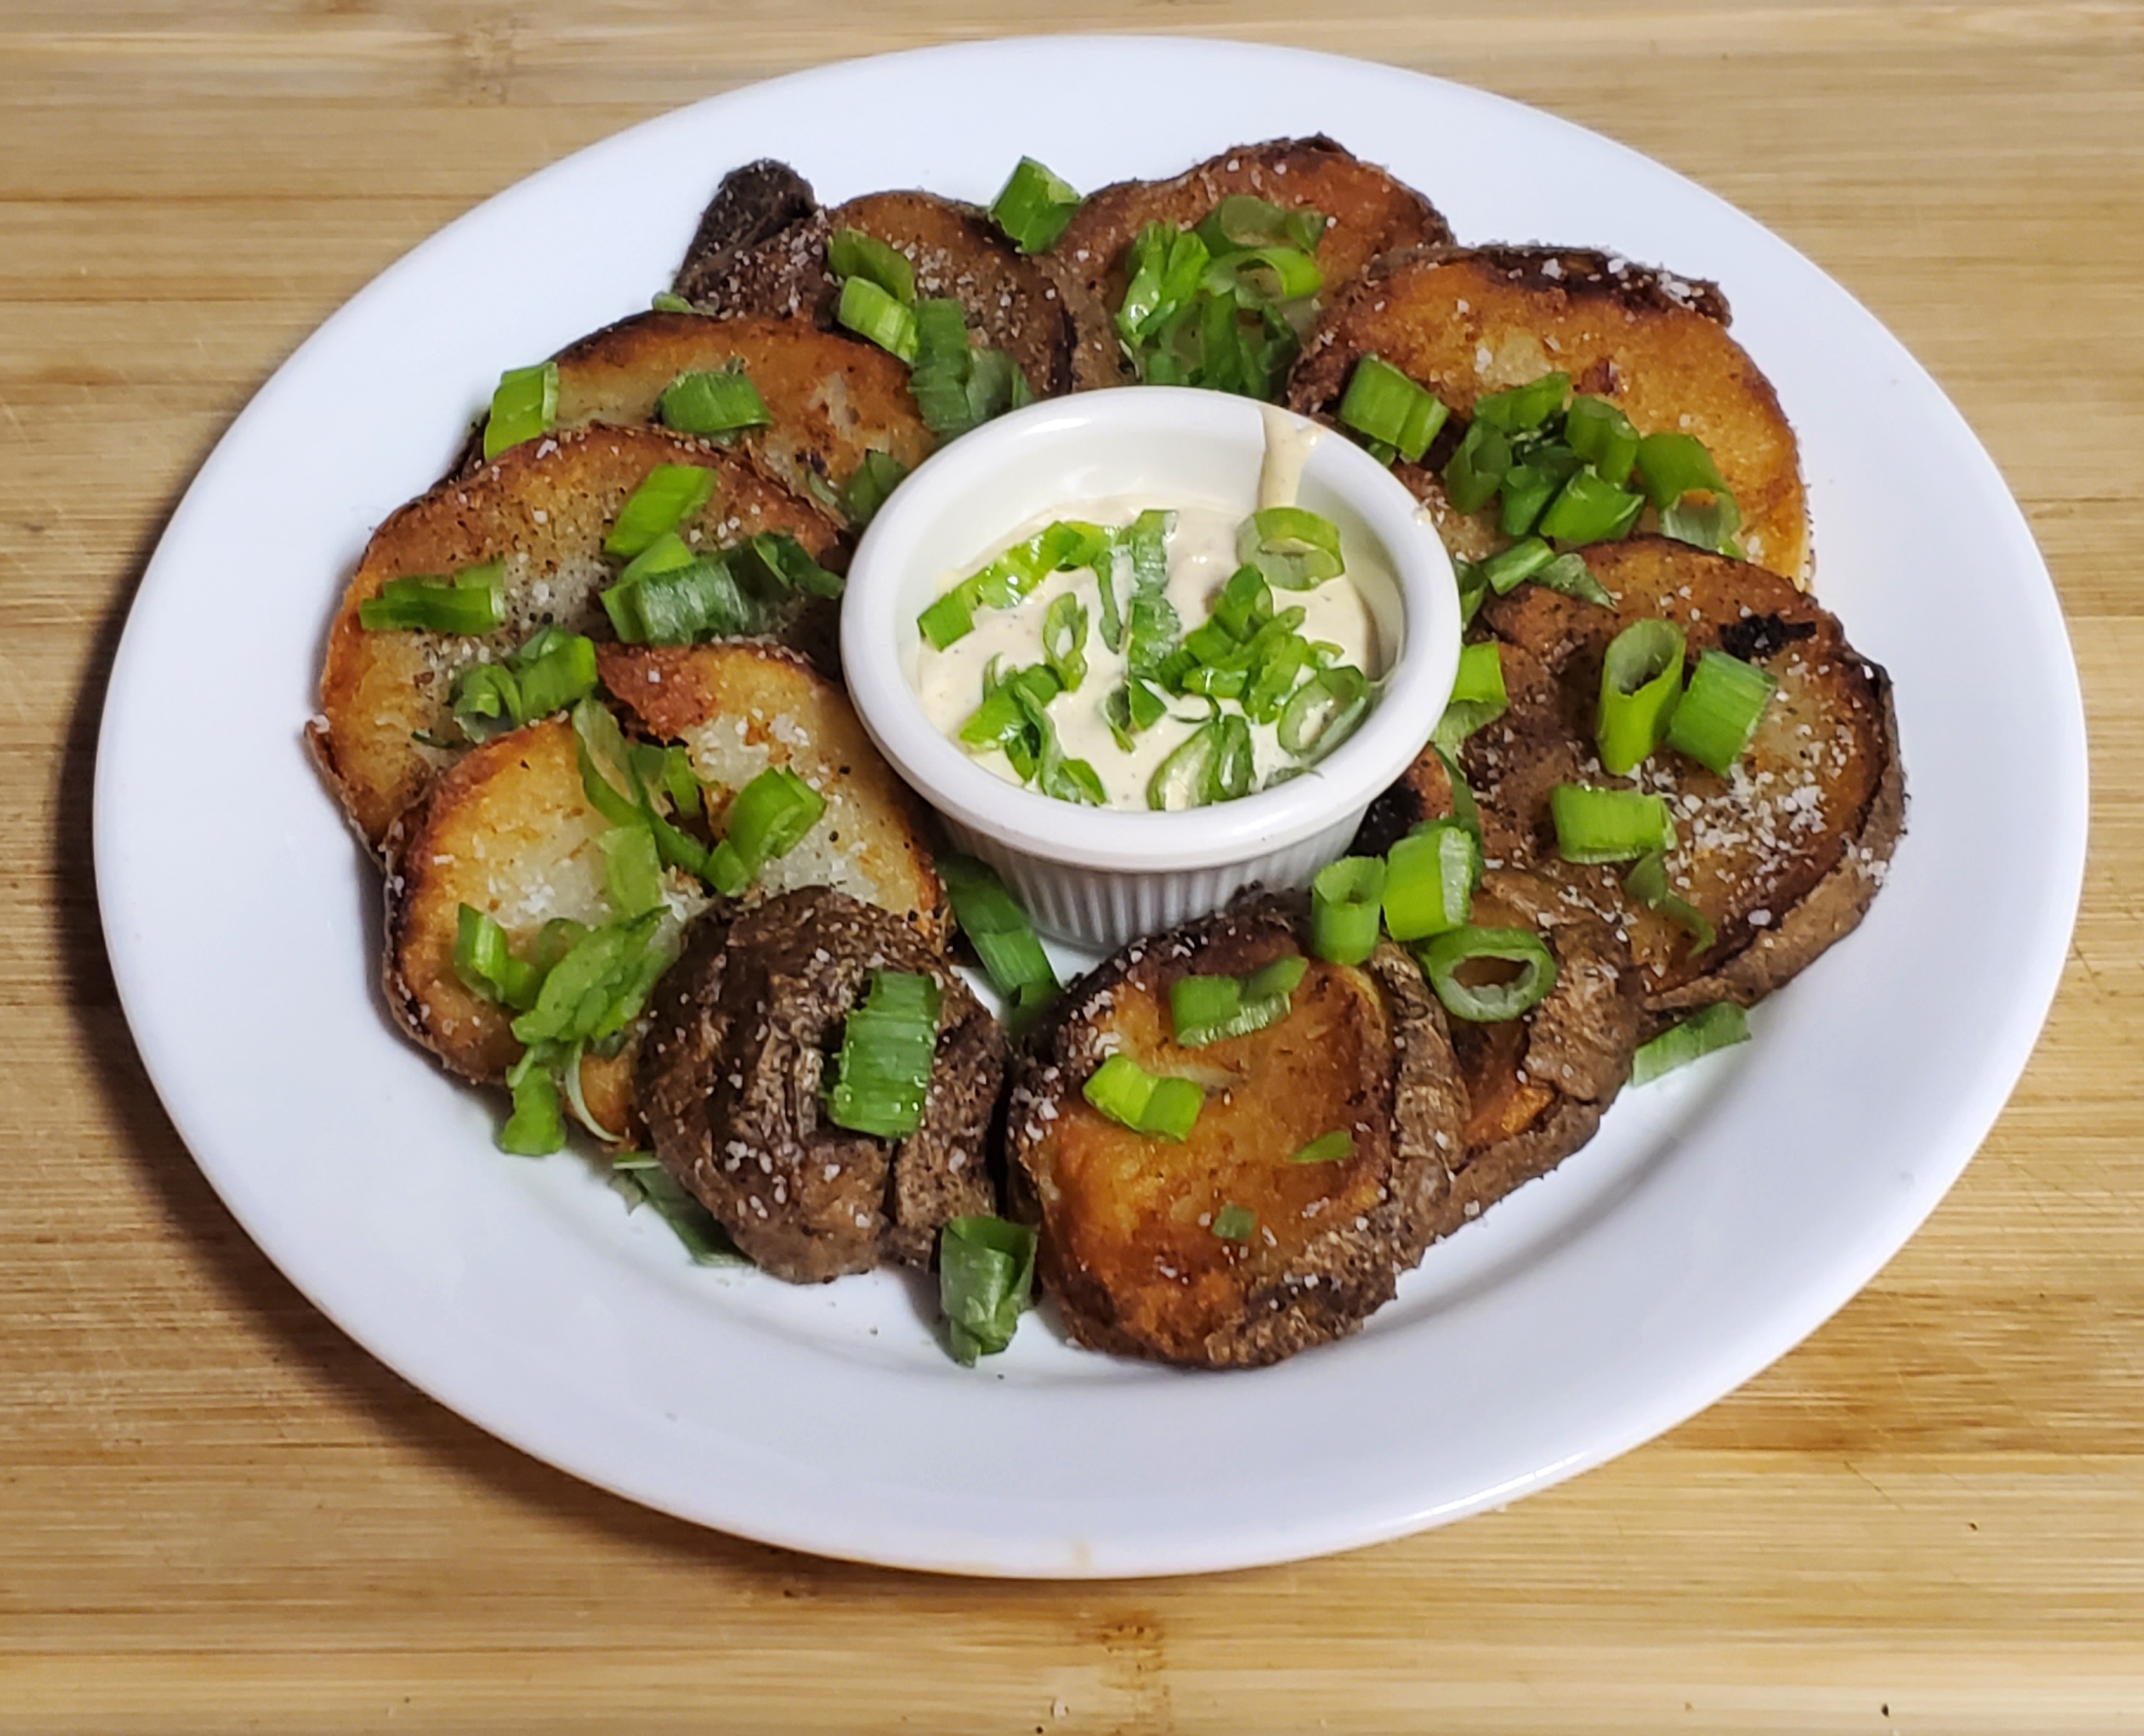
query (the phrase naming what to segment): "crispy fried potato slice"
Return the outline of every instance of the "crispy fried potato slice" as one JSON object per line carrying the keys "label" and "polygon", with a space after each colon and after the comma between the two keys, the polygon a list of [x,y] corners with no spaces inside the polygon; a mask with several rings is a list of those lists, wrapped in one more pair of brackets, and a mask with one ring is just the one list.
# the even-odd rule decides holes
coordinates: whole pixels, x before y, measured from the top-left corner
{"label": "crispy fried potato slice", "polygon": [[[911,469],[930,454],[934,441],[909,392],[907,368],[882,349],[797,317],[755,314],[716,320],[694,313],[649,312],[633,316],[580,340],[558,354],[558,399],[554,428],[563,430],[598,422],[616,425],[653,423],[661,394],[682,374],[741,365],[767,407],[772,423],[740,437],[792,492],[827,503],[836,496],[871,449],[887,453]],[[463,468],[482,466],[480,437]]]}
{"label": "crispy fried potato slice", "polygon": [[[826,799],[826,813],[793,851],[764,869],[757,891],[766,895],[798,887],[825,885],[903,917],[934,947],[945,944],[948,918],[945,895],[936,873],[923,809],[870,742],[845,693],[793,652],[757,642],[731,642],[685,648],[600,647],[598,655],[603,682],[650,737],[684,744],[702,780],[732,792],[771,766],[788,766]],[[723,805],[715,803],[710,815],[719,824]]]}
{"label": "crispy fried potato slice", "polygon": [[[612,920],[603,856],[597,841],[609,824],[585,801],[570,724],[557,717],[532,724],[475,748],[441,775],[419,803],[395,821],[387,836],[385,992],[390,1007],[404,1029],[454,1073],[479,1082],[499,1083],[524,1051],[510,1029],[512,1013],[469,990],[453,969],[460,906],[465,902],[495,918],[519,955],[529,957],[545,923],[561,917],[593,927]],[[594,1121],[629,1143],[638,1126],[633,1086],[637,1035],[613,1057],[585,1056],[581,1074],[583,1095]],[[670,915],[668,942],[710,901],[704,890],[672,872],[666,880]]]}
{"label": "crispy fried potato slice", "polygon": [[[1285,1019],[1262,1031],[1191,1049],[1177,1045],[1168,1007],[1169,985],[1187,974],[1242,975],[1285,954],[1303,954],[1308,918],[1301,900],[1258,901],[1121,951],[1079,985],[1052,1031],[1022,1068],[1009,1103],[1007,1134],[1016,1208],[1040,1223],[1040,1271],[1075,1337],[1093,1347],[1206,1366],[1262,1365],[1351,1330],[1392,1294],[1397,1274],[1416,1264],[1432,1229],[1466,1115],[1442,1019],[1412,961],[1388,942],[1361,969],[1311,960]],[[1109,1053],[1125,1053],[1152,1072],[1197,1078],[1209,1089],[1189,1141],[1179,1145],[1134,1132],[1090,1107],[1081,1088]],[[1303,1146],[1338,1129],[1352,1133],[1352,1154],[1336,1163],[1291,1163]],[[1213,1225],[1230,1205],[1255,1213],[1255,1226],[1242,1239],[1223,1239]]]}
{"label": "crispy fried potato slice", "polygon": [[747,313],[805,314],[831,327],[837,288],[826,265],[826,241],[836,231],[854,228],[895,248],[914,263],[918,295],[954,297],[961,302],[976,342],[1005,350],[1020,366],[1034,394],[1044,398],[1119,382],[1116,343],[1108,320],[1079,280],[1050,257],[1020,255],[982,211],[928,192],[886,191],[808,216],[752,245],[717,248],[687,260],[677,280],[678,293],[707,312],[725,318]]}
{"label": "crispy fried potato slice", "polygon": [[1363,161],[1323,135],[1263,141],[1229,150],[1171,179],[1124,181],[1099,189],[1086,199],[1050,251],[1078,276],[1105,310],[1112,312],[1121,304],[1126,285],[1124,255],[1144,225],[1158,221],[1180,226],[1196,226],[1230,195],[1253,195],[1286,209],[1314,208],[1330,220],[1316,255],[1329,295],[1362,271],[1372,258],[1396,249],[1447,244],[1452,239],[1448,226],[1427,200],[1381,168]]}
{"label": "crispy fried potato slice", "polygon": [[1727,331],[1729,309],[1716,287],[1581,249],[1497,248],[1427,250],[1382,259],[1334,300],[1307,341],[1290,382],[1287,402],[1298,411],[1332,419],[1357,360],[1375,353],[1437,395],[1455,413],[1452,427],[1426,455],[1432,467],[1398,464],[1395,471],[1430,508],[1454,553],[1476,559],[1501,545],[1490,513],[1465,518],[1452,510],[1436,471],[1478,398],[1561,370],[1571,374],[1575,390],[1610,399],[1642,433],[1685,431],[1705,441],[1743,513],[1742,545],[1749,560],[1803,584],[1810,563],[1806,504],[1795,439],[1769,383]]}
{"label": "crispy fried potato slice", "polygon": [[[471,476],[446,482],[400,509],[375,532],[348,587],[330,633],[321,682],[320,714],[308,728],[309,744],[359,831],[376,847],[391,822],[459,752],[415,739],[455,740],[450,706],[455,675],[476,662],[500,658],[548,621],[601,637],[610,632],[598,598],[614,573],[600,551],[620,506],[657,464],[693,464],[715,471],[718,480],[707,508],[683,533],[712,548],[765,530],[790,533],[819,560],[840,564],[835,523],[826,515],[775,481],[748,454],[728,453],[658,429],[593,427],[518,445]],[[358,608],[393,578],[447,573],[494,560],[503,561],[507,622],[482,637],[362,628]],[[800,612],[792,630],[798,637],[831,642],[829,608]]]}

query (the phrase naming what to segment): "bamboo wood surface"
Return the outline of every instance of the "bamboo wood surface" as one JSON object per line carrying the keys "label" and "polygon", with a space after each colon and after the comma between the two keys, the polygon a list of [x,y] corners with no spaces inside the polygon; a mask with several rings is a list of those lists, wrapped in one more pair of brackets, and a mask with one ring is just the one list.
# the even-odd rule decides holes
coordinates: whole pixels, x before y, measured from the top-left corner
{"label": "bamboo wood surface", "polygon": [[2144,7],[1733,0],[1330,0],[1307,25],[1296,5],[1081,1],[1050,12],[1050,27],[1183,30],[1333,47],[1476,83],[1598,128],[1695,176],[1788,238],[1868,303],[1952,393],[2023,502],[2067,608],[2092,732],[2093,833],[2082,914],[2053,1018],[2008,1111],[1932,1223],[1842,1314],[1780,1364],[1665,1439],[1511,1510],[1342,1558],[1199,1580],[1048,1586],[939,1580],[792,1557],[643,1512],[520,1456],[406,1387],[311,1311],[234,1226],[186,1154],[148,1088],[118,1009],[94,910],[87,801],[107,671],[131,593],[169,511],[226,425],[290,349],[366,280],[444,221],[534,168],[645,116],[733,85],[846,55],[1031,27],[1011,5],[886,0],[867,14],[622,0],[325,0],[323,4],[12,0],[0,7],[0,986],[7,1193],[0,1213],[0,1731],[648,1729],[1763,1731],[2144,1730]]}

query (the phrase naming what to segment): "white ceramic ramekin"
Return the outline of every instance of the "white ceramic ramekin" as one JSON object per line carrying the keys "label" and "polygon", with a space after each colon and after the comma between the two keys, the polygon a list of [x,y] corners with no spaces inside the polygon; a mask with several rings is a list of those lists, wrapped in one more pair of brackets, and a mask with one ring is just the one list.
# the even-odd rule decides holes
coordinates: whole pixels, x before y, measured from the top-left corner
{"label": "white ceramic ramekin", "polygon": [[1371,801],[1416,758],[1442,710],[1455,675],[1462,633],[1453,570],[1440,540],[1404,487],[1351,439],[1320,429],[1304,464],[1297,501],[1340,524],[1344,548],[1380,551],[1397,583],[1392,595],[1364,587],[1387,661],[1382,695],[1356,733],[1308,773],[1253,796],[1180,812],[1123,811],[1071,805],[1010,784],[976,762],[927,721],[912,685],[922,645],[916,618],[947,583],[988,561],[1028,522],[1043,515],[1078,516],[1084,503],[1129,497],[1159,508],[1212,505],[1245,516],[1255,507],[1268,417],[1288,415],[1241,398],[1188,388],[1126,388],[1086,393],[1033,405],[965,434],[930,459],[896,490],[861,539],[848,575],[840,642],[846,678],[865,727],[898,773],[939,811],[955,845],[995,867],[1043,932],[1104,950],[1218,909],[1247,886],[1299,887],[1345,850]]}

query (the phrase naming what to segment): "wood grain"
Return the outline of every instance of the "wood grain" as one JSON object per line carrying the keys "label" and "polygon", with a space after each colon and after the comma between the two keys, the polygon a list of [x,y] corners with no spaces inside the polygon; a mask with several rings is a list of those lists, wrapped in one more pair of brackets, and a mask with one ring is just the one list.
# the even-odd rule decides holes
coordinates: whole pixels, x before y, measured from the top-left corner
{"label": "wood grain", "polygon": [[446,220],[560,154],[674,104],[830,57],[1022,28],[1015,7],[890,0],[862,19],[773,6],[332,0],[325,4],[14,0],[0,15],[0,994],[8,1204],[0,1213],[0,1731],[694,1729],[1762,1731],[2144,1730],[2144,9],[2132,4],[1730,3],[1730,0],[1333,0],[1309,27],[1278,0],[1060,6],[1055,27],[1180,30],[1337,47],[1490,87],[1598,128],[1695,176],[1788,237],[1872,306],[1955,397],[2025,506],[2069,612],[2093,738],[2093,834],[2084,906],[2054,1017],[2012,1103],[1952,1197],[1862,1297],[1784,1362],[1665,1439],[1511,1510],[1344,1558],[1194,1581],[1033,1587],[926,1579],[788,1556],[643,1513],[525,1460],[409,1390],[310,1311],[223,1213],[156,1106],[121,1019],[95,917],[87,813],[97,718],[123,610],[166,514],[226,424],[282,358],[351,291]]}

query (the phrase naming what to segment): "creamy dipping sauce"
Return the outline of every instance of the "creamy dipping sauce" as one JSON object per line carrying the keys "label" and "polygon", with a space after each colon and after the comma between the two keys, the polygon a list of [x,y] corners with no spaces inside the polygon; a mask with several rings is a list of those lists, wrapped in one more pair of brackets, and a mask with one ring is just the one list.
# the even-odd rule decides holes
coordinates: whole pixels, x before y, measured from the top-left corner
{"label": "creamy dipping sauce", "polygon": [[[1167,714],[1131,737],[1131,751],[1120,749],[1104,707],[1126,682],[1126,656],[1109,648],[1101,633],[1100,580],[1092,566],[1049,574],[1017,605],[975,609],[972,630],[940,651],[924,642],[914,677],[919,699],[931,725],[1009,784],[1024,781],[1010,759],[998,747],[978,751],[960,743],[960,732],[985,698],[986,677],[995,664],[1002,673],[1045,662],[1044,624],[1054,601],[1070,594],[1086,611],[1085,673],[1077,687],[1053,699],[1047,709],[1064,755],[1092,766],[1110,808],[1145,811],[1151,781],[1164,761],[1213,717],[1213,706],[1241,717],[1238,702],[1161,692]],[[1238,569],[1237,537],[1246,514],[1238,508],[1119,498],[1073,503],[1021,527],[999,546],[1010,549],[1060,520],[1080,520],[1117,530],[1158,504],[1174,512],[1175,525],[1166,543],[1167,594],[1186,635],[1208,622],[1223,588]],[[1303,609],[1297,633],[1305,641],[1337,647],[1329,662],[1359,670],[1375,687],[1389,662],[1360,582],[1392,587],[1395,580],[1379,552],[1342,533],[1343,572],[1308,589],[1272,588],[1273,610]],[[1270,440],[1259,494],[1261,506],[1292,502],[1307,442],[1292,429],[1287,442]],[[1307,764],[1282,744],[1278,719],[1248,725],[1253,764],[1248,794]],[[1127,606],[1132,583],[1127,562],[1119,559],[1115,580],[1119,598]],[[963,572],[946,574],[940,592],[968,576]]]}

